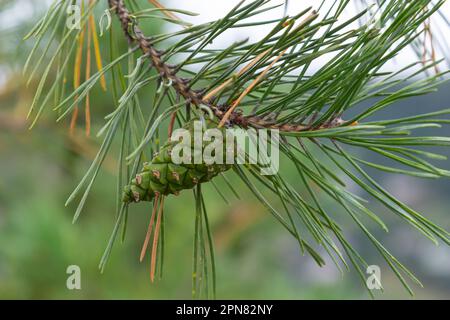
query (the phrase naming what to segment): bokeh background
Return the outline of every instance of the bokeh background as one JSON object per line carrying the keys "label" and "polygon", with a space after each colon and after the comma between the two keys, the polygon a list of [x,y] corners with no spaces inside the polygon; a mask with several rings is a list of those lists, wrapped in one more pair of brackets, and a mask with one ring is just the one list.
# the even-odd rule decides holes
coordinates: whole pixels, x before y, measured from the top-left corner
{"label": "bokeh background", "polygon": [[[65,200],[81,178],[100,147],[97,139],[84,137],[83,132],[69,137],[67,122],[56,123],[49,111],[36,128],[29,132],[26,117],[37,84],[32,82],[27,86],[21,69],[32,44],[20,40],[45,10],[46,1],[2,0],[0,4],[0,299],[182,299],[191,297],[192,249],[195,211],[192,194],[187,192],[166,202],[166,247],[164,278],[154,284],[150,284],[148,263],[139,264],[138,259],[151,208],[144,204],[132,208],[126,242],[116,245],[105,272],[100,274],[98,264],[112,229],[115,217],[115,186],[116,156],[108,157],[78,223],[71,224],[75,206],[64,207]],[[310,257],[300,255],[296,242],[232,175],[227,175],[242,195],[240,201],[229,194],[231,204],[226,204],[210,185],[204,188],[216,248],[217,280],[217,297],[223,299],[367,299],[368,295],[354,272],[339,273],[332,263],[320,269]],[[391,227],[389,234],[374,231],[384,244],[422,280],[424,288],[414,287],[417,298],[432,299],[450,298],[450,249],[444,245],[437,247],[377,205],[370,204]],[[372,174],[392,193],[450,230],[450,180],[424,180],[371,170]],[[363,254],[369,263],[380,265],[385,293],[376,296],[387,299],[410,298],[374,249],[348,219],[342,219],[348,238]],[[450,86],[444,85],[438,93],[399,102],[381,117],[389,117],[448,108],[450,100]],[[93,118],[99,120],[114,107],[111,98],[96,88],[92,94]],[[66,267],[74,264],[80,266],[82,273],[82,290],[69,291],[66,287]],[[201,11],[203,19],[212,19],[222,11],[218,1],[209,1],[207,6],[200,6],[198,1],[193,1],[193,10]],[[295,176],[295,169],[286,164],[281,170],[287,175]],[[439,134],[450,136],[450,128],[443,128]],[[450,170],[448,160],[440,165]],[[234,41],[241,35],[228,35]],[[449,150],[439,150],[449,156]],[[164,28],[161,24],[152,28]]]}

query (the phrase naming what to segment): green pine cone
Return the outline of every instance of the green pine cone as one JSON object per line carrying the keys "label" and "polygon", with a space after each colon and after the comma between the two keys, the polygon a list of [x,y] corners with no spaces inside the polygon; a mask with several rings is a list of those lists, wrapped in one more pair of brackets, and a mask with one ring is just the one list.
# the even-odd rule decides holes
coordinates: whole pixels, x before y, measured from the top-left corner
{"label": "green pine cone", "polygon": [[[233,165],[226,165],[226,150],[223,146],[223,164],[214,164],[208,165],[204,163],[194,164],[194,153],[199,151],[195,151],[194,144],[194,121],[200,121],[195,118],[183,127],[191,132],[191,159],[190,164],[175,164],[172,160],[172,150],[175,145],[179,143],[170,141],[166,142],[150,163],[145,163],[143,167],[143,171],[136,176],[129,185],[124,188],[123,197],[123,201],[127,203],[146,201],[152,201],[156,194],[162,195],[179,194],[181,190],[191,189],[197,185],[209,181],[221,173],[229,170]],[[210,120],[205,120],[207,129],[212,128],[217,128],[217,123]],[[206,144],[202,141],[202,155],[205,148]],[[225,129],[220,129],[224,138],[225,136]]]}

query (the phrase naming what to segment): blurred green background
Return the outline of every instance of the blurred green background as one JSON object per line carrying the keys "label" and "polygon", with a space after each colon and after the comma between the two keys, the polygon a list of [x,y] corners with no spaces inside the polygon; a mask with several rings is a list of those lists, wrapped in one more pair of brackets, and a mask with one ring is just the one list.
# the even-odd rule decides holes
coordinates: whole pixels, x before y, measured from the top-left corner
{"label": "blurred green background", "polygon": [[[78,223],[71,224],[75,206],[64,207],[65,200],[84,174],[98,149],[99,141],[93,138],[85,138],[82,132],[71,138],[68,134],[68,122],[56,123],[49,111],[36,128],[29,132],[26,117],[36,85],[33,81],[27,88],[21,69],[32,44],[20,41],[33,21],[40,16],[45,8],[40,1],[21,0],[0,2],[0,277],[0,299],[182,299],[191,297],[192,251],[195,212],[192,192],[187,192],[166,202],[166,248],[164,278],[154,284],[150,283],[148,261],[140,265],[138,259],[151,209],[148,204],[139,204],[130,211],[129,226],[126,241],[122,244],[117,242],[105,272],[100,274],[98,264],[111,232],[115,218],[115,188],[116,154],[108,158]],[[226,204],[209,184],[204,187],[207,205],[216,248],[217,279],[217,299],[366,299],[368,295],[354,272],[346,272],[343,276],[328,260],[327,267],[319,268],[309,256],[301,256],[296,243],[231,173],[227,175],[237,187],[242,200],[237,200],[229,193],[231,205]],[[413,287],[418,298],[450,298],[450,249],[444,245],[436,247],[416,232],[373,203],[374,208],[391,227],[390,233],[375,232],[386,246],[423,281],[425,288]],[[423,180],[371,171],[390,191],[449,230],[450,181]],[[377,296],[388,299],[409,298],[408,294],[360,232],[346,217],[341,217],[347,236],[370,263],[380,265],[385,293]],[[439,93],[406,101],[397,105],[381,116],[387,117],[448,107],[450,88],[445,86]],[[96,89],[91,97],[94,121],[100,124],[100,119],[114,107],[111,98]],[[82,273],[82,290],[71,291],[66,288],[66,268],[70,265],[79,265]],[[295,170],[286,165],[281,170],[295,182]],[[450,135],[448,128],[440,134]],[[448,162],[442,165],[448,169]]]}

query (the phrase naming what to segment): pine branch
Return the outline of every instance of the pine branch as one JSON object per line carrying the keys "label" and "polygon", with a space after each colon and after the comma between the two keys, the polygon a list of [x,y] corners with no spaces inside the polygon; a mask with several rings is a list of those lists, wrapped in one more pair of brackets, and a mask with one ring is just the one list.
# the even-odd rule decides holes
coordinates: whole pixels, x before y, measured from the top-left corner
{"label": "pine branch", "polygon": [[[171,66],[164,62],[162,58],[164,52],[159,50],[154,47],[150,39],[146,37],[137,24],[133,21],[127,8],[122,0],[108,0],[111,10],[114,10],[120,20],[123,31],[129,43],[137,42],[144,55],[149,57],[152,64],[163,79],[172,85],[176,92],[185,99],[187,103],[191,103],[198,107],[201,106],[207,106],[214,112],[215,116],[230,125],[234,125],[246,128],[248,127],[277,129],[281,131],[291,132],[296,131],[305,131],[328,128],[332,128],[343,123],[331,121],[324,125],[314,128],[301,124],[275,124],[260,117],[256,116],[244,116],[240,113],[235,111],[235,106],[217,106],[209,102],[215,98],[210,96],[204,97],[204,90],[192,90],[189,85],[190,79],[181,78],[177,76],[178,66]],[[308,21],[312,20],[318,15],[313,11]],[[131,26],[133,33],[129,32]],[[276,58],[274,62],[279,61]]]}
{"label": "pine branch", "polygon": [[[450,138],[417,135],[417,130],[437,127],[450,123],[446,118],[450,110],[384,120],[367,120],[372,116],[401,100],[433,92],[444,82],[448,70],[417,81],[416,76],[434,70],[440,62],[434,55],[430,61],[417,61],[395,71],[385,72],[383,67],[409,46],[420,52],[421,35],[430,33],[428,22],[445,1],[418,0],[414,1],[381,1],[377,8],[380,18],[355,26],[372,8],[365,7],[345,21],[341,16],[351,1],[330,1],[330,9],[322,13],[325,1],[321,2],[317,11],[308,8],[291,17],[253,22],[246,19],[274,9],[269,0],[256,0],[236,5],[223,19],[193,26],[182,21],[172,13],[194,14],[183,10],[164,8],[159,2],[151,0],[157,8],[141,9],[136,1],[108,0],[109,8],[104,15],[115,14],[120,25],[121,36],[128,42],[128,51],[121,54],[116,46],[115,26],[110,24],[110,62],[89,77],[66,96],[63,91],[67,67],[72,56],[77,56],[75,43],[83,31],[66,30],[58,37],[57,30],[66,11],[58,0],[28,36],[36,36],[36,43],[26,64],[35,75],[55,41],[58,46],[45,69],[30,111],[36,114],[33,126],[53,97],[59,121],[70,115],[98,82],[104,88],[106,74],[111,74],[111,90],[115,108],[107,117],[97,136],[104,136],[104,140],[90,168],[69,198],[67,204],[82,194],[74,219],[78,218],[104,161],[116,137],[120,139],[117,187],[117,217],[115,226],[100,266],[103,271],[121,227],[124,238],[127,222],[128,202],[154,201],[154,208],[141,255],[146,253],[152,232],[151,279],[155,277],[157,269],[161,272],[163,249],[164,215],[156,210],[162,198],[186,189],[194,189],[196,207],[193,286],[196,296],[209,290],[208,280],[215,289],[215,266],[213,245],[201,185],[210,182],[220,196],[227,202],[226,192],[217,188],[212,179],[232,167],[209,166],[206,178],[195,175],[195,168],[178,167],[170,172],[171,183],[179,186],[167,192],[167,181],[156,186],[146,185],[150,173],[156,180],[164,176],[158,168],[162,157],[152,156],[154,150],[167,155],[162,164],[169,164],[168,144],[161,143],[160,128],[167,123],[170,133],[176,126],[188,126],[196,114],[211,113],[215,122],[245,128],[280,129],[280,152],[294,167],[302,192],[280,173],[270,176],[260,175],[261,163],[232,168],[240,183],[248,189],[296,240],[302,253],[307,252],[320,266],[326,263],[315,247],[320,245],[340,271],[354,267],[364,283],[367,263],[345,237],[345,232],[335,218],[334,211],[339,209],[349,217],[374,246],[408,291],[412,292],[405,277],[420,285],[418,279],[388,251],[371,232],[369,224],[387,232],[389,226],[368,207],[365,196],[372,198],[433,242],[450,244],[450,233],[393,196],[365,171],[366,167],[424,178],[450,177],[450,171],[440,168],[430,160],[445,160],[444,156],[421,149],[429,146],[450,147]],[[223,32],[235,28],[260,26],[273,26],[267,35],[258,42],[239,41],[221,49],[211,49],[207,46]],[[183,26],[182,30],[147,37],[139,25],[141,19],[160,19]],[[147,116],[140,103],[141,93],[152,84],[156,85],[152,108]],[[355,154],[356,147],[383,157],[396,165],[379,164]],[[81,30],[88,24],[92,31],[92,12],[99,1],[91,1],[81,20]],[[348,110],[369,101],[370,106],[355,113],[349,121],[342,120]],[[360,186],[361,195],[348,191],[344,177]],[[178,169],[190,171],[192,179],[181,184]],[[174,66],[168,62],[179,53],[188,56]],[[332,56],[312,72],[312,65],[326,56]],[[176,40],[163,51],[157,48],[168,39]],[[231,193],[238,195],[237,186],[226,181]],[[41,46],[50,27],[54,26],[46,44]],[[332,213],[324,204],[327,200],[334,204]],[[31,64],[42,46],[44,54]],[[55,81],[46,87],[55,68]],[[98,45],[93,44],[98,62]],[[142,173],[138,168],[147,160]],[[164,16],[147,15],[154,12]],[[123,185],[126,191],[122,200]],[[128,70],[123,70],[126,61]]]}

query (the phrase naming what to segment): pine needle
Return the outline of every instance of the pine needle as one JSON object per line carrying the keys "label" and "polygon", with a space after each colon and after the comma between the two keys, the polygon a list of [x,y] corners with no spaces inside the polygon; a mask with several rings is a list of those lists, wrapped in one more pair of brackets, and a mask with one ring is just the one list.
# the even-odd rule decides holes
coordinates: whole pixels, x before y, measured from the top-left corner
{"label": "pine needle", "polygon": [[209,92],[204,98],[204,101],[207,102],[216,95],[231,84],[235,79],[239,77],[250,69],[268,53],[269,53],[271,49],[268,49],[258,55],[249,63],[236,74],[236,76],[230,78],[226,81],[214,89]]}
{"label": "pine needle", "polygon": [[[76,54],[74,70],[74,90],[77,90],[79,88],[81,81],[81,71],[82,61],[83,49],[85,33],[84,27],[78,36],[77,50]],[[78,116],[79,112],[78,105],[76,105],[73,112],[70,124],[70,130],[69,128],[70,136],[74,134]],[[84,1],[81,2],[81,14],[85,13],[84,12]],[[75,97],[75,100],[78,100],[78,97]]]}
{"label": "pine needle", "polygon": [[168,18],[176,21],[180,21],[182,20],[170,11],[166,10],[166,8],[156,0],[147,0],[156,7],[160,9],[161,9],[162,13],[168,17]]}
{"label": "pine needle", "polygon": [[150,274],[151,282],[153,283],[154,281],[156,266],[157,249],[159,237],[161,223],[161,219],[163,214],[165,197],[163,195],[161,198],[156,225],[155,228],[152,251],[151,260],[151,265]]}
{"label": "pine needle", "polygon": [[177,115],[177,111],[174,111],[171,116],[171,118],[169,124],[168,130],[168,134],[169,140],[172,135],[174,127],[175,122]]}
{"label": "pine needle", "polygon": [[[91,54],[92,28],[92,24],[88,22],[87,27],[87,40],[86,61],[86,65],[85,78],[87,82],[90,79],[91,73]],[[91,118],[90,101],[90,97],[89,92],[86,97],[85,104],[85,126],[86,126],[85,130],[86,136],[90,137],[91,129]],[[89,18],[93,17],[93,15],[92,14]],[[91,4],[92,0],[90,0]]]}
{"label": "pine needle", "polygon": [[[101,54],[100,49],[99,41],[97,33],[95,19],[93,13],[89,18],[89,24],[91,29],[93,40],[96,63],[98,71],[102,71],[103,67]],[[100,84],[102,88],[105,93],[107,90],[107,86],[105,76],[103,73],[100,78]]]}
{"label": "pine needle", "polygon": [[154,204],[150,220],[146,236],[144,242],[141,252],[140,257],[140,262],[142,262],[145,257],[145,256],[150,239],[154,223],[156,212],[158,208],[158,204],[159,196],[158,193],[155,197],[154,202]]}
{"label": "pine needle", "polygon": [[228,120],[231,115],[240,104],[242,101],[253,89],[265,76],[272,68],[284,54],[287,50],[288,49],[284,49],[271,63],[253,82],[249,85],[239,97],[232,105],[230,109],[227,111],[225,115],[222,119],[218,127],[222,127],[226,124]]}

